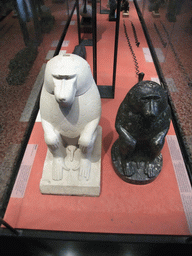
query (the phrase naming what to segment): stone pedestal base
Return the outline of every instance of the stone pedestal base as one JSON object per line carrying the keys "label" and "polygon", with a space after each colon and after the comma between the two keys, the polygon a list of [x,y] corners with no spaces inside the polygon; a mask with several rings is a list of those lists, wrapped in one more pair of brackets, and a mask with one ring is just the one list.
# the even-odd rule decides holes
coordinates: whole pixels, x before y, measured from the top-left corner
{"label": "stone pedestal base", "polygon": [[67,195],[90,196],[100,196],[100,190],[101,168],[101,150],[102,132],[102,128],[98,125],[98,134],[95,143],[91,158],[91,171],[89,179],[87,180],[79,175],[79,165],[80,153],[81,155],[80,149],[77,149],[74,154],[74,158],[72,162],[70,160],[70,156],[68,156],[69,152],[73,151],[74,146],[68,146],[67,151],[67,155],[65,162],[66,166],[69,168],[69,172],[63,169],[63,176],[62,180],[58,181],[52,180],[52,162],[53,156],[48,149],[46,159],[44,165],[42,178],[40,182],[40,190],[42,194],[50,194]]}
{"label": "stone pedestal base", "polygon": [[129,11],[123,11],[123,13],[122,13],[124,18],[127,17],[129,17]]}
{"label": "stone pedestal base", "polygon": [[91,17],[85,18],[87,17],[82,17],[80,25],[81,32],[84,33],[92,33],[92,28],[93,30],[92,25],[92,19]]}
{"label": "stone pedestal base", "polygon": [[152,16],[155,18],[159,18],[160,17],[160,13],[158,12],[152,11]]}
{"label": "stone pedestal base", "polygon": [[109,15],[109,21],[116,21],[116,12],[114,11],[115,12],[110,12]]}

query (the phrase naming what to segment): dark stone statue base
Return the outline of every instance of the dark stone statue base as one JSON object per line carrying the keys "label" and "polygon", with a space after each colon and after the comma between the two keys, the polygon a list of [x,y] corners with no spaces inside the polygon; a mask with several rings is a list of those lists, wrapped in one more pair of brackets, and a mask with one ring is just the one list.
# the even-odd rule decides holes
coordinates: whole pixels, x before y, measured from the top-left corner
{"label": "dark stone statue base", "polygon": [[114,14],[109,14],[109,21],[116,21],[116,13],[114,11]]}
{"label": "dark stone statue base", "polygon": [[162,168],[163,162],[162,156],[161,152],[153,161],[144,161],[144,159],[140,159],[139,161],[135,161],[135,159],[131,159],[131,157],[127,159],[122,159],[121,154],[119,148],[119,140],[120,139],[116,140],[112,147],[111,153],[114,170],[119,177],[126,182],[134,184],[138,184],[140,185],[149,183],[153,181],[159,174]]}
{"label": "dark stone statue base", "polygon": [[82,17],[80,25],[81,32],[84,33],[92,33],[92,17]]}

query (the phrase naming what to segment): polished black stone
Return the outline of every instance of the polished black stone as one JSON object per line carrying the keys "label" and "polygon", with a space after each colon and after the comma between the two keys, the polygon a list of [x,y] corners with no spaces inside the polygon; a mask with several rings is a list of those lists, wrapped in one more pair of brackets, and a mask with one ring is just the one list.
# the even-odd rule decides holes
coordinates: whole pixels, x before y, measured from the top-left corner
{"label": "polished black stone", "polygon": [[115,127],[119,135],[119,137],[112,146],[112,150],[111,152],[113,165],[116,172],[121,178],[127,182],[138,184],[145,184],[154,180],[160,172],[162,168],[163,161],[161,153],[164,143],[166,134],[167,134],[170,124],[171,114],[169,104],[168,104],[166,91],[158,84],[152,81],[141,81],[134,86],[127,94],[119,108],[116,119]]}

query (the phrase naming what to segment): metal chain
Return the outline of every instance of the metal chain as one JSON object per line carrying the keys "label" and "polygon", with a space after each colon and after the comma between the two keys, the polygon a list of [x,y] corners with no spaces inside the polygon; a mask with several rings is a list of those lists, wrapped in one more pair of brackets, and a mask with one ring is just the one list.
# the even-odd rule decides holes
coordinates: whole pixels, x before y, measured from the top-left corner
{"label": "metal chain", "polygon": [[170,45],[171,49],[173,52],[175,56],[176,62],[177,60],[178,65],[187,79],[188,81],[188,85],[191,86],[192,86],[192,81],[189,76],[182,63],[173,45],[168,32],[166,28],[162,22],[161,23],[163,28],[165,32]]}
{"label": "metal chain", "polygon": [[139,75],[140,71],[139,73],[139,67],[136,56],[133,50],[132,46],[130,42],[130,40],[128,36],[127,30],[124,19],[123,22],[125,35],[127,39],[128,45],[130,49],[133,59],[135,67],[136,73],[136,75]]}
{"label": "metal chain", "polygon": [[132,21],[130,21],[132,26],[133,32],[135,39],[135,43],[138,48],[140,44],[140,42],[138,40],[138,39],[135,27]]}

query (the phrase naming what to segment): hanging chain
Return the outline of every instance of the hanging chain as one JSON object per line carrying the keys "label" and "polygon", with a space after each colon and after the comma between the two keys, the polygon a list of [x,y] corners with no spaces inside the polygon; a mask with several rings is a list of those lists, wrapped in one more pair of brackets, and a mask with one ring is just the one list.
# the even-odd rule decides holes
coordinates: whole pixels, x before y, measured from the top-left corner
{"label": "hanging chain", "polygon": [[132,46],[130,42],[130,40],[128,36],[127,30],[124,19],[123,21],[124,29],[125,34],[128,44],[129,47],[132,55],[135,67],[136,73],[136,75],[139,75],[139,67],[136,56],[133,50]]}
{"label": "hanging chain", "polygon": [[173,45],[168,32],[166,28],[162,22],[161,23],[165,32],[170,45],[171,49],[173,52],[175,56],[176,62],[177,60],[178,65],[187,79],[188,81],[188,85],[191,86],[192,86],[192,81],[189,76],[182,63]]}
{"label": "hanging chain", "polygon": [[138,40],[138,39],[135,27],[132,21],[130,21],[132,26],[133,33],[135,38],[135,43],[138,48],[140,44],[140,42]]}
{"label": "hanging chain", "polygon": [[161,36],[160,32],[155,23],[154,24],[154,25],[156,32],[157,33],[162,44],[165,49],[167,44],[162,37],[162,34]]}

